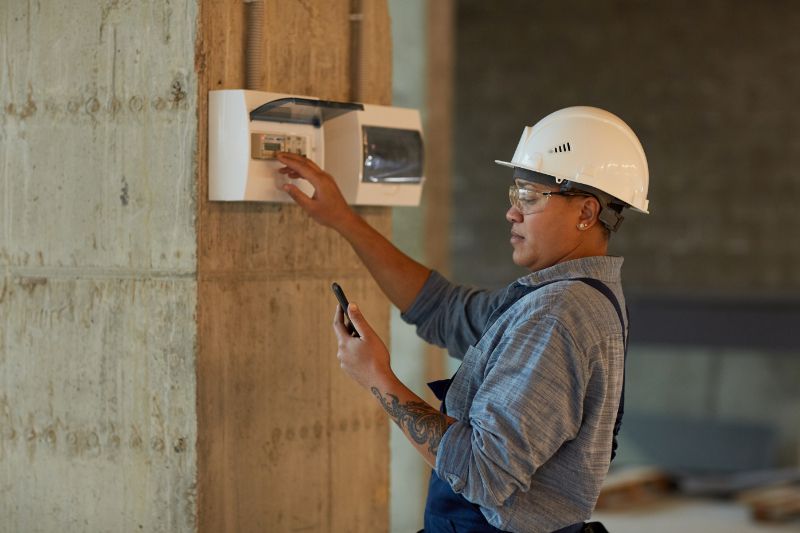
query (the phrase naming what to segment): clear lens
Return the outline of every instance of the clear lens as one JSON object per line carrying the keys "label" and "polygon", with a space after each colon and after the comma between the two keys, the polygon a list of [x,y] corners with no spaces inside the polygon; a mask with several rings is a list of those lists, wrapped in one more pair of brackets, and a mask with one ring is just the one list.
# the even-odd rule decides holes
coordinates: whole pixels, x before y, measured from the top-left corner
{"label": "clear lens", "polygon": [[544,209],[550,196],[562,196],[566,197],[577,196],[593,196],[586,192],[569,190],[563,191],[539,191],[530,187],[529,182],[517,178],[514,185],[510,186],[509,191],[509,199],[512,207],[513,207],[523,214],[527,215],[537,213]]}
{"label": "clear lens", "polygon": [[511,205],[521,213],[527,215],[539,212],[544,209],[550,195],[549,193],[537,191],[523,186],[513,185],[509,189],[509,200]]}

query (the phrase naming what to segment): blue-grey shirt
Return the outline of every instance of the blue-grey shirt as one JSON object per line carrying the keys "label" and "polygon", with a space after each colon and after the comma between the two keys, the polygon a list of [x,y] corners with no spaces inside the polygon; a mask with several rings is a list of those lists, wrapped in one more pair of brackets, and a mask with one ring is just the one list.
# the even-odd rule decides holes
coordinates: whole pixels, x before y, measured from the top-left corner
{"label": "blue-grey shirt", "polygon": [[493,311],[503,304],[508,289],[488,291],[454,285],[434,271],[402,318],[417,327],[417,334],[428,342],[448,348],[450,355],[463,360],[446,397],[447,414],[459,420],[446,431],[439,446],[435,470],[438,476],[469,501],[478,504],[490,524],[505,531],[544,533],[590,518],[610,462],[611,441],[622,385],[624,362],[624,340],[619,317],[609,299],[595,288],[573,279],[585,277],[600,279],[615,293],[623,309],[625,304],[620,281],[622,258],[603,256],[567,261],[522,277],[516,282],[534,287],[555,280],[519,299],[489,325],[488,321]]}

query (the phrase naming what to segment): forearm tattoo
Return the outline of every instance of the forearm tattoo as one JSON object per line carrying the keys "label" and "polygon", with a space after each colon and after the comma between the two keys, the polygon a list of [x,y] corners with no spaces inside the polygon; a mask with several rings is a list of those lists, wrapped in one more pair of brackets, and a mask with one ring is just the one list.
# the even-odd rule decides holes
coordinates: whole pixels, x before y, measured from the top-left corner
{"label": "forearm tattoo", "polygon": [[376,387],[372,387],[371,391],[380,402],[382,406],[398,426],[420,445],[428,444],[428,451],[435,456],[442,438],[449,425],[448,420],[445,415],[424,402],[412,401],[401,404],[397,396],[389,393],[384,397]]}

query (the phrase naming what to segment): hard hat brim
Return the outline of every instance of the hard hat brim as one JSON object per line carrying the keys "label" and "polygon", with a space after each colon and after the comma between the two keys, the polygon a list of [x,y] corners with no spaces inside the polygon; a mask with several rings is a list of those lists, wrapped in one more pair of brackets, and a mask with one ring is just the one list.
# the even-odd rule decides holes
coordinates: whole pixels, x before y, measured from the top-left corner
{"label": "hard hat brim", "polygon": [[499,160],[498,160],[493,161],[497,164],[508,167],[513,168],[523,168],[527,170],[536,171],[535,169],[531,168],[505,161]]}

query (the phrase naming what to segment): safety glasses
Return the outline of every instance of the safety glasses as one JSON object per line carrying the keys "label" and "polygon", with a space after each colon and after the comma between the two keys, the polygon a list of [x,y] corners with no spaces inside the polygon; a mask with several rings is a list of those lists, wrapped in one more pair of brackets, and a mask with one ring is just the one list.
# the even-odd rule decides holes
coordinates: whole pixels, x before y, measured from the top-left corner
{"label": "safety glasses", "polygon": [[552,196],[591,196],[591,194],[574,191],[540,191],[531,187],[531,185],[523,180],[516,180],[514,185],[511,185],[509,189],[509,199],[511,206],[518,210],[522,214],[527,215],[534,214],[542,211],[546,206],[548,199]]}

